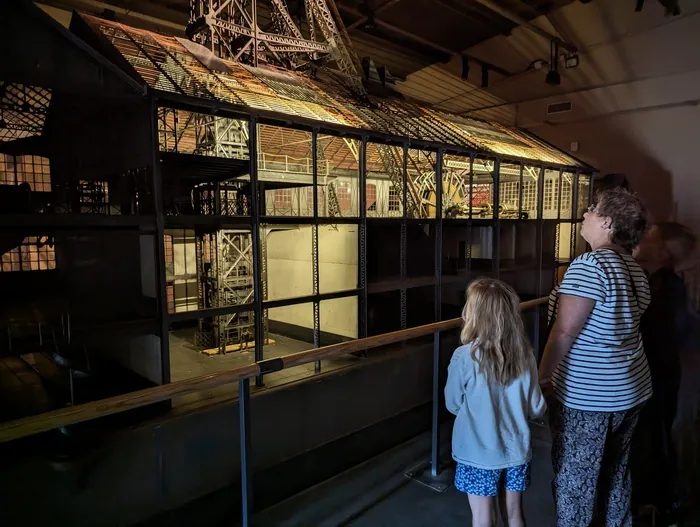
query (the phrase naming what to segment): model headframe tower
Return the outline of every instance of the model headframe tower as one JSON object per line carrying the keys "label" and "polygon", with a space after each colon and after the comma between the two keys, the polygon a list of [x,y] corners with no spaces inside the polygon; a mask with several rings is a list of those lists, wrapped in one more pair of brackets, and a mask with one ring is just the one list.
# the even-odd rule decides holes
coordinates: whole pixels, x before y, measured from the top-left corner
{"label": "model headframe tower", "polygon": [[[362,79],[361,67],[333,0],[304,0],[303,15],[298,22],[291,16],[285,0],[190,0],[190,19],[187,30],[189,37],[222,58],[252,65],[270,64],[297,71],[304,71],[313,76],[320,70],[346,86],[363,103],[369,103]],[[435,207],[434,170],[420,170],[407,176],[406,211],[409,217],[424,217],[428,210]],[[396,158],[397,153],[386,145],[377,145],[382,164],[400,201],[403,201],[403,161]],[[204,129],[213,129],[215,138],[222,136],[235,145],[237,139],[247,141],[246,130],[229,130],[225,135],[214,122],[200,125]],[[262,4],[270,18],[269,27],[261,28],[258,22]],[[334,189],[332,183],[329,188],[330,209],[334,211]],[[208,144],[203,150],[221,149],[219,145]]]}
{"label": "model headframe tower", "polygon": [[242,62],[255,66],[263,63],[272,64],[295,70],[315,70],[322,66],[329,74],[338,76],[357,96],[364,96],[365,92],[362,83],[361,68],[339,16],[333,0],[304,0],[305,19],[298,24],[290,14],[285,0],[270,0],[266,2],[271,20],[271,28],[261,28],[258,22],[259,1],[254,0],[190,0],[190,18],[187,30],[189,37],[208,48],[221,58]]}

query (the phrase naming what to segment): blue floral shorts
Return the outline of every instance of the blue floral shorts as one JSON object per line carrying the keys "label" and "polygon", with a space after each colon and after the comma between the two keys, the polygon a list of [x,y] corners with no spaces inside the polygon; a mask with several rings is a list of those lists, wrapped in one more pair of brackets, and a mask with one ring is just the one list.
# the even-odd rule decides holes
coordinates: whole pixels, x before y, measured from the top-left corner
{"label": "blue floral shorts", "polygon": [[499,484],[503,478],[507,490],[514,492],[524,492],[530,486],[531,472],[531,463],[528,462],[522,465],[503,469],[483,469],[459,463],[458,462],[455,474],[455,486],[459,491],[473,495],[490,497],[497,496]]}

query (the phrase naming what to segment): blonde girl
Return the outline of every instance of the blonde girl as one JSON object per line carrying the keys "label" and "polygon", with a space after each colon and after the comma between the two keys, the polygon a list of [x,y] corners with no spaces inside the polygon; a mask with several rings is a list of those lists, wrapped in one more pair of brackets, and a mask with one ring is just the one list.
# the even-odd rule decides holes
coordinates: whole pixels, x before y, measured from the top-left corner
{"label": "blonde girl", "polygon": [[512,527],[525,526],[521,495],[529,487],[531,453],[529,420],[543,417],[546,407],[538,382],[536,362],[528,342],[520,315],[519,298],[510,286],[497,280],[484,278],[473,281],[467,289],[467,301],[462,314],[461,346],[454,351],[449,367],[445,395],[447,409],[456,416],[452,441],[452,454],[456,463],[455,488],[468,494],[474,527],[494,526],[497,495],[505,489],[504,523]]}

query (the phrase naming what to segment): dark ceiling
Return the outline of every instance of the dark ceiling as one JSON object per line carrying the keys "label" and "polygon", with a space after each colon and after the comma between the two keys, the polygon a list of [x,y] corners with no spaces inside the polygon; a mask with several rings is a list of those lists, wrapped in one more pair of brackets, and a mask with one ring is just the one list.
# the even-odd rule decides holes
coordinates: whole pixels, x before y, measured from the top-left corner
{"label": "dark ceiling", "polygon": [[[336,0],[336,5],[359,56],[372,58],[378,66],[386,65],[394,76],[403,77],[430,64],[447,61],[452,57],[483,41],[500,34],[506,34],[517,26],[514,22],[484,6],[477,0]],[[38,0],[45,3],[64,8],[76,8],[99,16],[104,14],[104,4],[115,5],[123,11],[139,12],[183,25],[187,23],[189,0],[103,0],[96,2],[89,0]],[[523,19],[530,20],[568,4],[574,0],[493,0],[497,5],[516,14]],[[303,16],[303,0],[286,0],[292,17]],[[116,10],[116,18],[132,25],[153,26]],[[258,0],[261,26],[264,24],[267,0]],[[494,72],[507,73],[497,64],[492,64]],[[155,28],[164,31],[174,32],[172,28]]]}
{"label": "dark ceiling", "polygon": [[[446,61],[453,54],[465,51],[472,46],[500,34],[508,34],[517,24],[473,0],[337,0],[337,6],[352,38],[369,35],[392,44],[398,44],[407,51],[419,54],[434,62]],[[529,21],[571,2],[573,0],[496,0],[498,5]]]}

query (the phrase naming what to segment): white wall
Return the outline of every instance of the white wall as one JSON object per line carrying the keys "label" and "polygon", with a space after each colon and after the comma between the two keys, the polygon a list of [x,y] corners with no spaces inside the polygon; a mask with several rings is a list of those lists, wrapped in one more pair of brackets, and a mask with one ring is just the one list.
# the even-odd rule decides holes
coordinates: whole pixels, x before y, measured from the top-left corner
{"label": "white wall", "polygon": [[[518,124],[568,152],[572,142],[579,142],[579,150],[573,154],[600,169],[601,173],[620,172],[627,174],[633,186],[647,202],[655,218],[663,220],[674,216],[700,231],[700,189],[696,157],[700,135],[700,43],[697,36],[700,31],[700,2],[681,2],[682,16],[666,18],[659,2],[647,0],[641,13],[634,13],[634,2],[595,0],[587,4],[574,2],[548,16],[537,19],[536,24],[576,45],[580,51],[580,66],[573,69],[561,68],[562,82],[558,87],[547,86],[543,80],[547,70],[525,71],[535,58],[548,60],[549,42],[527,30],[519,27],[509,36],[496,37],[469,50],[471,54],[522,73],[493,84],[488,90],[494,95],[511,102],[510,108],[516,108]],[[547,103],[572,100],[572,112],[551,116],[546,113]]]}

